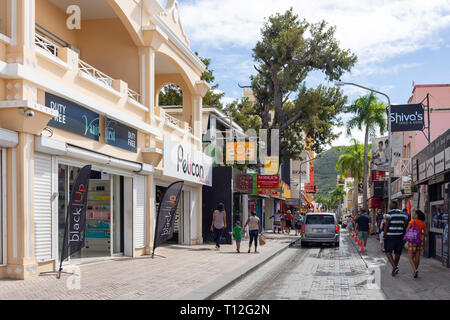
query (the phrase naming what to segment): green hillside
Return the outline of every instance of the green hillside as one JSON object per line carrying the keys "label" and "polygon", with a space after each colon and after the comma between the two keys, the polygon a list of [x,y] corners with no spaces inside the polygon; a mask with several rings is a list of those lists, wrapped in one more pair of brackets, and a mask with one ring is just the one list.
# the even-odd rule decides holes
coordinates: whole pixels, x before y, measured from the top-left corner
{"label": "green hillside", "polygon": [[338,151],[338,147],[334,147],[330,149],[321,153],[319,157],[314,161],[314,176],[315,184],[318,188],[317,195],[321,195],[328,198],[329,194],[328,193],[335,189],[337,181],[337,177],[338,173],[335,169],[339,157],[342,153],[342,151]]}

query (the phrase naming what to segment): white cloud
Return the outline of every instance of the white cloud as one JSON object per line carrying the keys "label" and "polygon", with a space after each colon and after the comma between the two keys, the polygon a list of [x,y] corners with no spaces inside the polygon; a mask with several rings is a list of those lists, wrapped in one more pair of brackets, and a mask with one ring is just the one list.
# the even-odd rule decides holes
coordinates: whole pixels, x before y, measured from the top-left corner
{"label": "white cloud", "polygon": [[222,48],[239,47],[251,49],[260,37],[260,30],[266,18],[278,12],[282,13],[291,7],[300,17],[312,22],[318,22],[324,19],[332,25],[337,26],[336,36],[343,48],[348,48],[357,53],[360,65],[371,64],[424,48],[434,48],[443,44],[441,38],[437,35],[439,30],[444,30],[450,26],[450,1],[446,0],[342,0],[338,1],[332,0],[311,1],[307,0],[283,0],[279,1],[265,0],[229,0],[225,1],[213,0],[198,0],[194,1],[180,1],[181,13],[183,24],[192,42],[199,46]]}

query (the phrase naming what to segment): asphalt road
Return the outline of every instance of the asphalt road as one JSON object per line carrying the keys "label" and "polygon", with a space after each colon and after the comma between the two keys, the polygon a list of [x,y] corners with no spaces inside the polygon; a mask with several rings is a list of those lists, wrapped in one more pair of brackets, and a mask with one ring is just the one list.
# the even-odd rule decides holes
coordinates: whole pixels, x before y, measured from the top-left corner
{"label": "asphalt road", "polygon": [[343,300],[362,299],[366,300],[385,299],[385,295],[377,284],[377,272],[363,260],[351,242],[351,238],[343,230],[340,246],[336,248],[332,245],[314,245],[304,248],[297,244],[284,251],[277,256],[235,283],[217,295],[212,298],[220,301],[224,299],[235,300],[302,300],[306,299],[313,300],[317,299],[336,300]]}

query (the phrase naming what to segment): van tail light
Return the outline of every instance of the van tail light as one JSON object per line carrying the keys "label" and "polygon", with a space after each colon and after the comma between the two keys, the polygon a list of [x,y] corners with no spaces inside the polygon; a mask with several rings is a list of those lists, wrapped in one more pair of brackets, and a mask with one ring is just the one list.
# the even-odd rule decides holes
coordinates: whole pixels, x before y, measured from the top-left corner
{"label": "van tail light", "polygon": [[305,225],[302,225],[302,231],[305,232]]}
{"label": "van tail light", "polygon": [[338,232],[339,230],[339,225],[335,225],[335,232]]}

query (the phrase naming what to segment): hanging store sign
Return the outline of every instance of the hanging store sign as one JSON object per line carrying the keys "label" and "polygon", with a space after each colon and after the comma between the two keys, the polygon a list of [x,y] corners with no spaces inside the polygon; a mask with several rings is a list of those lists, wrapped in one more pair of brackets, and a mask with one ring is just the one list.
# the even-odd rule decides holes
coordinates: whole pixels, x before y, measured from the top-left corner
{"label": "hanging store sign", "polygon": [[[389,157],[390,159],[389,150],[389,139],[388,136],[380,138],[374,139],[372,142],[372,170],[387,170],[389,166]],[[401,134],[395,134],[391,136],[392,152],[392,159],[391,166],[396,167],[401,156],[402,149],[403,137]]]}
{"label": "hanging store sign", "polygon": [[127,150],[134,152],[137,152],[137,130],[122,124],[116,121],[105,117],[105,143],[114,146]]}
{"label": "hanging store sign", "polygon": [[174,141],[167,137],[164,136],[163,175],[184,180],[208,186],[212,186],[212,177],[213,159],[202,152],[192,149],[178,142]]}
{"label": "hanging store sign", "polygon": [[250,175],[245,174],[241,174],[241,175],[236,176],[234,183],[234,191],[239,193],[243,193],[250,194],[253,192],[253,177]]}
{"label": "hanging store sign", "polygon": [[49,126],[67,131],[98,141],[99,139],[99,114],[98,114],[75,103],[47,92],[45,94],[45,104],[47,107],[58,111],[60,114],[56,117],[51,119],[48,124]]}
{"label": "hanging store sign", "polygon": [[279,166],[279,157],[277,156],[266,156],[264,159],[264,174],[267,175],[274,175],[278,174]]}
{"label": "hanging store sign", "polygon": [[391,132],[417,131],[421,131],[424,127],[424,109],[422,104],[409,104],[405,105],[391,105]]}
{"label": "hanging store sign", "polygon": [[279,189],[280,187],[280,180],[279,175],[257,175],[257,179],[256,188],[259,189]]}
{"label": "hanging store sign", "polygon": [[252,162],[256,161],[256,142],[252,141],[248,142],[249,141],[243,142],[226,142],[226,161],[227,163],[236,161],[241,162],[249,161]]}

